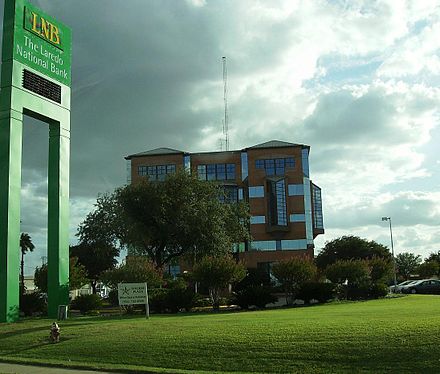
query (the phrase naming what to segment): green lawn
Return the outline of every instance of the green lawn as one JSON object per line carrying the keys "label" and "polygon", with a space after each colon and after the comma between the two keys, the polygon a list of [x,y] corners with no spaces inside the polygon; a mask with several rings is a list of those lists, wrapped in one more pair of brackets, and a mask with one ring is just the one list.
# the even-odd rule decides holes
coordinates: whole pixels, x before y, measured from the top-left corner
{"label": "green lawn", "polygon": [[141,317],[120,319],[116,318],[91,317],[77,318],[61,323],[61,343],[49,344],[47,339],[51,321],[46,319],[33,319],[14,324],[0,324],[0,359],[94,367],[99,368],[127,368],[142,371],[177,373],[181,370],[228,372],[276,372],[283,373],[298,372],[305,373],[353,372],[440,373],[440,296],[415,295],[406,297],[351,303],[334,303],[321,306],[256,312],[205,314],[190,314],[174,316],[154,315],[148,321]]}

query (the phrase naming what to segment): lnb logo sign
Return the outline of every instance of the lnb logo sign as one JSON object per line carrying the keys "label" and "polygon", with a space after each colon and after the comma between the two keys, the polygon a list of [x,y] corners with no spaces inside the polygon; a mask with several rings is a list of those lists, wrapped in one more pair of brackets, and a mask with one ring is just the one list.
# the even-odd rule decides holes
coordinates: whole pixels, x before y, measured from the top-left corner
{"label": "lnb logo sign", "polygon": [[40,15],[35,11],[25,7],[24,18],[24,28],[29,31],[37,35],[41,38],[55,46],[62,49],[62,32],[60,28],[52,22],[46,19]]}

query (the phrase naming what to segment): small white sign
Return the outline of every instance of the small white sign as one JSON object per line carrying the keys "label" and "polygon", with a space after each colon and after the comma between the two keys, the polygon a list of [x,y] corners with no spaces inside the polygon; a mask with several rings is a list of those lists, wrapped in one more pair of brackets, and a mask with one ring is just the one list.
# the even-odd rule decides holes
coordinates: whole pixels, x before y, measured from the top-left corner
{"label": "small white sign", "polygon": [[148,304],[147,283],[118,283],[118,293],[119,305]]}

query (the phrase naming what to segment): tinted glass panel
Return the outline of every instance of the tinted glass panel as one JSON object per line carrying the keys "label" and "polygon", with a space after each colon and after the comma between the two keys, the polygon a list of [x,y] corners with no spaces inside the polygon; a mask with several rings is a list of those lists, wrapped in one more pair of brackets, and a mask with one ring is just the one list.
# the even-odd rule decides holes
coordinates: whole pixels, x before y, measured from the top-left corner
{"label": "tinted glass panel", "polygon": [[295,162],[294,158],[286,158],[285,161],[285,166],[288,168],[293,167],[295,166]]}
{"label": "tinted glass panel", "polygon": [[284,170],[285,164],[284,159],[275,159],[275,174],[279,176],[282,175],[284,175]]}
{"label": "tinted glass panel", "polygon": [[235,164],[227,164],[226,167],[226,175],[227,173],[226,179],[229,180],[235,180]]}
{"label": "tinted glass panel", "polygon": [[256,168],[259,169],[264,169],[264,160],[256,160],[255,165]]}
{"label": "tinted glass panel", "polygon": [[265,163],[266,175],[271,176],[273,176],[275,173],[275,163],[274,159],[267,159],[269,160],[265,160]]}
{"label": "tinted glass panel", "polygon": [[201,180],[206,180],[206,165],[198,165],[197,167],[198,179]]}
{"label": "tinted glass panel", "polygon": [[224,164],[218,164],[216,165],[217,171],[217,180],[225,180],[226,178],[226,165]]}
{"label": "tinted glass panel", "polygon": [[216,178],[216,165],[214,164],[208,164],[210,165],[206,165],[207,176],[207,180],[215,180]]}

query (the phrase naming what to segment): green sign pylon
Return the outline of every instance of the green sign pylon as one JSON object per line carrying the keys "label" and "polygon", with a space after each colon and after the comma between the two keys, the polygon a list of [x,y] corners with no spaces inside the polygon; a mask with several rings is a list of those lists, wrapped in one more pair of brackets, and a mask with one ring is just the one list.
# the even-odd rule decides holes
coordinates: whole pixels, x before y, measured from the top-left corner
{"label": "green sign pylon", "polygon": [[0,322],[13,322],[19,318],[19,262],[21,167],[23,114],[46,122],[49,126],[48,216],[48,315],[56,318],[59,305],[66,305],[69,301],[69,186],[71,67],[71,30],[29,3],[24,0],[5,0],[3,31],[2,67],[0,99]]}

